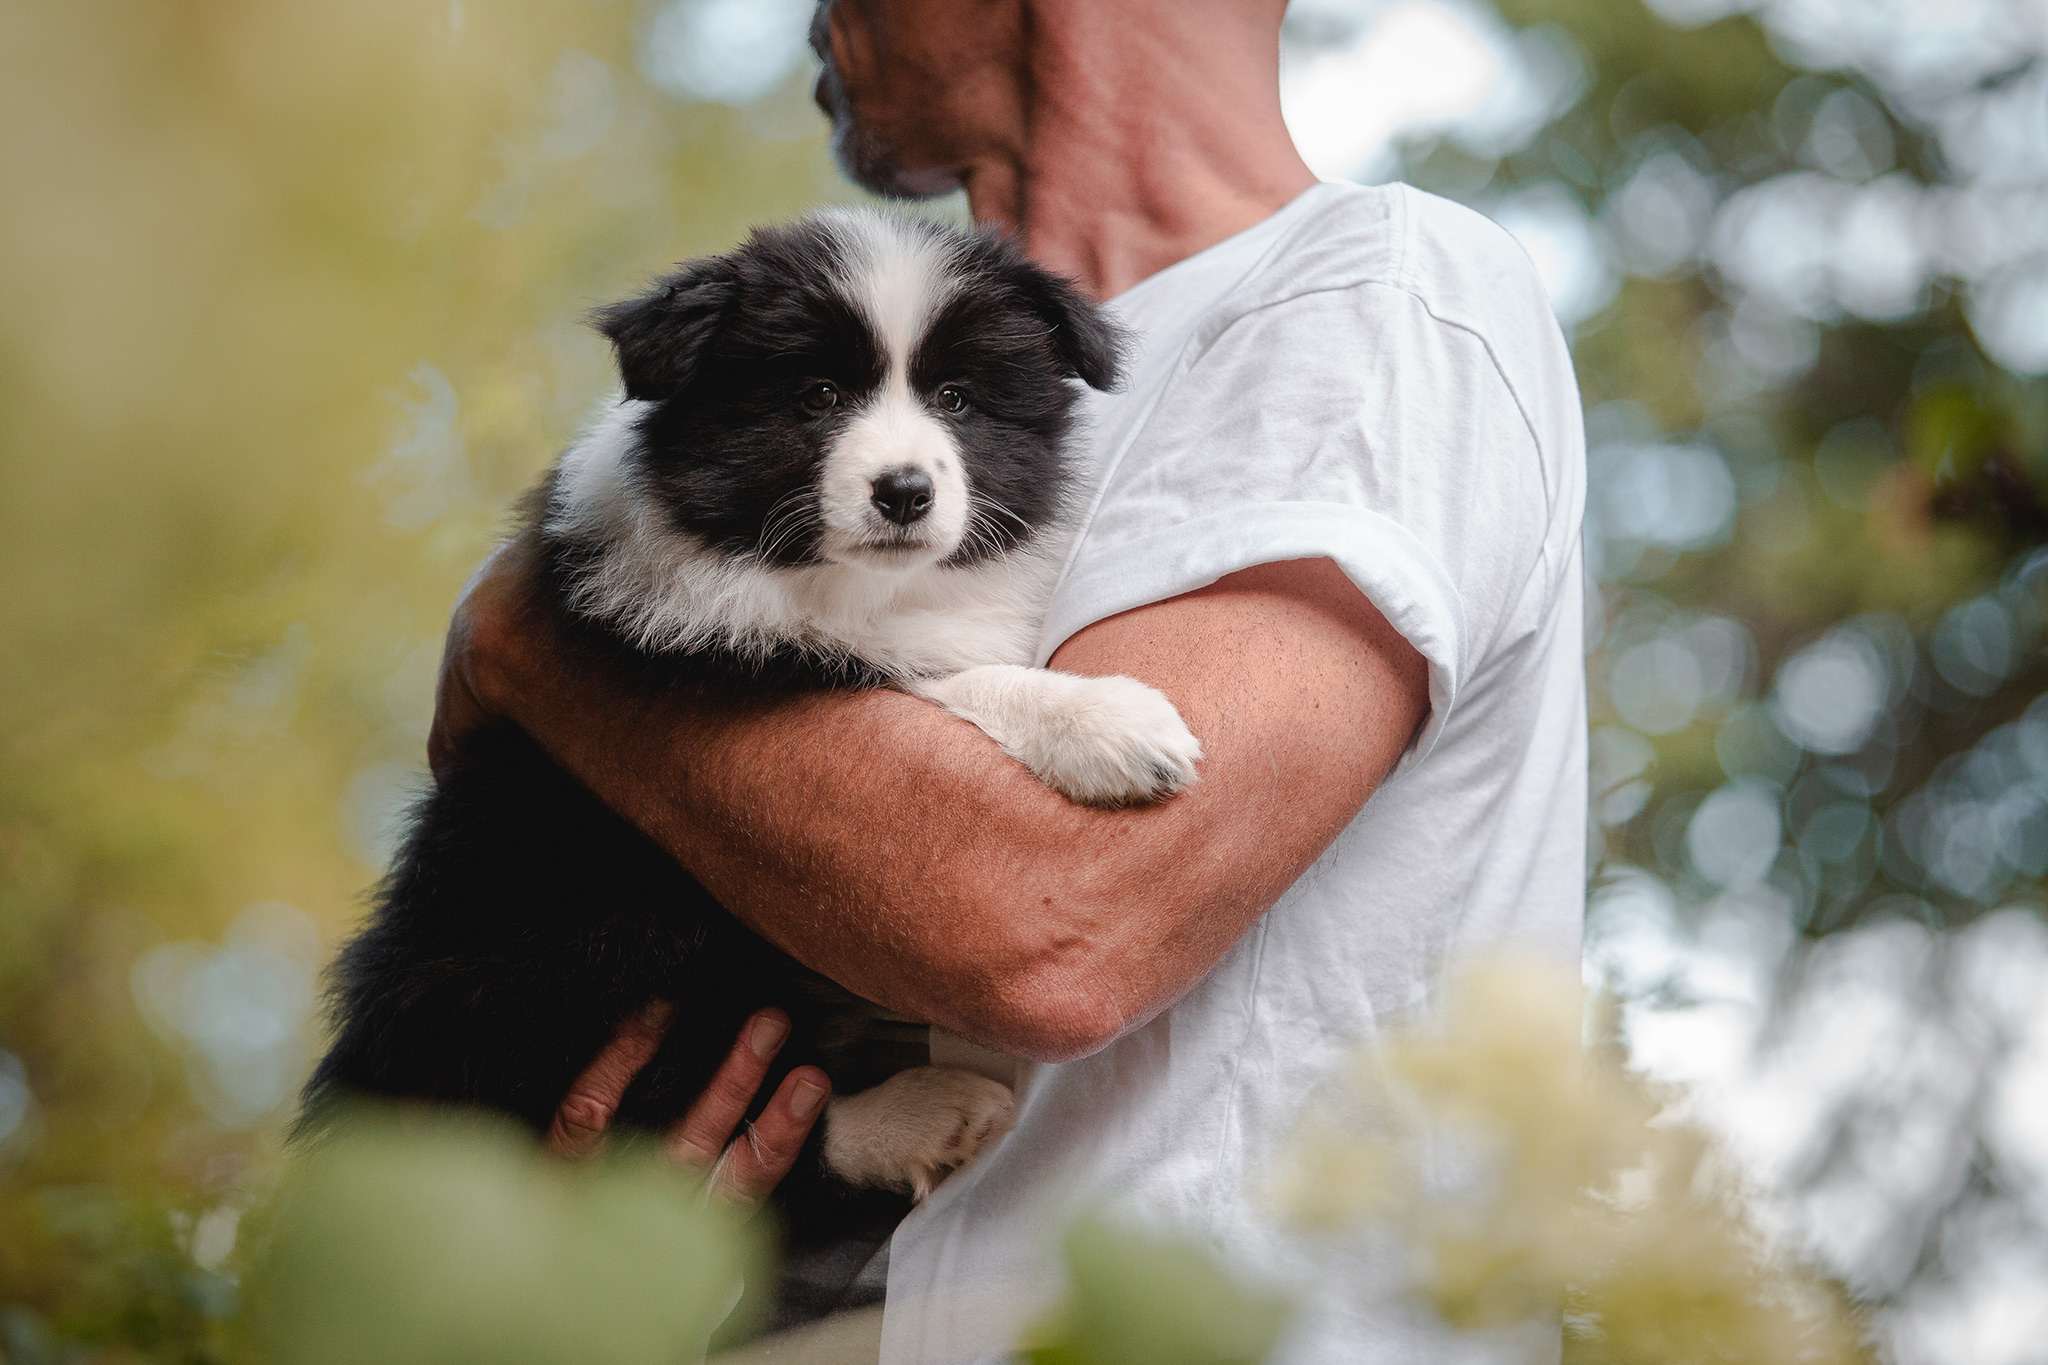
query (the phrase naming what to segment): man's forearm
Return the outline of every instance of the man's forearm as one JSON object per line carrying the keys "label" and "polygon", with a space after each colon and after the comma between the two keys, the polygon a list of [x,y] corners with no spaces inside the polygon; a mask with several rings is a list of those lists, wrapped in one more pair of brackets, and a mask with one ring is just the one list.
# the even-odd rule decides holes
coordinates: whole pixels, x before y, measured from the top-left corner
{"label": "man's forearm", "polygon": [[[513,712],[561,762],[686,865],[736,916],[792,955],[870,999],[997,1045],[1045,1057],[1084,1050],[1124,1027],[1138,1002],[1120,1001],[1114,981],[1088,982],[1090,959],[1116,953],[1120,936],[1103,913],[1114,904],[1127,916],[1144,914],[1142,886],[1121,884],[1146,865],[1159,810],[1103,812],[1073,805],[1041,784],[972,726],[921,700],[890,691],[817,693],[739,712],[686,697],[649,701],[618,688],[607,698],[585,678],[525,689]],[[576,707],[573,724],[556,707]]]}
{"label": "man's forearm", "polygon": [[977,729],[928,702],[890,691],[816,693],[751,707],[671,695],[651,699],[590,673],[563,670],[564,653],[517,620],[481,655],[495,661],[486,707],[518,723],[613,807],[680,859],[742,921],[808,965],[873,1000],[1022,1055],[1050,1059],[1089,1051],[1163,1009],[1200,978],[1341,830],[1396,759],[1428,706],[1422,661],[1325,560],[1252,569],[1208,590],[1089,628],[1054,661],[1081,673],[1129,672],[1165,690],[1206,747],[1201,783],[1164,804],[1112,812],[1074,805],[1044,786]]}

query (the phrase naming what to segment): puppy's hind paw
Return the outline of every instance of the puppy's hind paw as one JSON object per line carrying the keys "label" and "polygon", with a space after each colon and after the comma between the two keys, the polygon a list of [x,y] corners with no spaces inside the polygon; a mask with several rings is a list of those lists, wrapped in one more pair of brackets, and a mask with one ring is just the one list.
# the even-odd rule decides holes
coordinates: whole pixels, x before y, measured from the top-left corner
{"label": "puppy's hind paw", "polygon": [[1015,1099],[1008,1087],[975,1073],[951,1068],[921,1067],[905,1071],[866,1091],[832,1101],[826,1112],[823,1158],[827,1170],[852,1185],[908,1191],[921,1203],[938,1183],[1011,1127]]}

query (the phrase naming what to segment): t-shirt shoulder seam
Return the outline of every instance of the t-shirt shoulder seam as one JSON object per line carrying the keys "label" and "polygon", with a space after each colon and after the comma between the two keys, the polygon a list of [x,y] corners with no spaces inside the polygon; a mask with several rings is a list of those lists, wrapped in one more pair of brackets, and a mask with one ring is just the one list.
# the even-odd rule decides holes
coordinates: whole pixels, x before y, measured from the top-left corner
{"label": "t-shirt shoulder seam", "polygon": [[[1398,266],[1393,281],[1366,275],[1340,282],[1312,286],[1265,301],[1234,315],[1191,354],[1184,354],[1176,368],[1176,380],[1200,363],[1223,337],[1240,323],[1271,309],[1320,294],[1340,293],[1359,288],[1387,289],[1411,298],[1432,321],[1470,336],[1485,351],[1490,367],[1508,393],[1541,464],[1545,447],[1527,406],[1484,331],[1438,312],[1423,292],[1404,283]],[[1538,478],[1545,495],[1547,520],[1556,516],[1556,499],[1548,478]],[[1402,254],[1405,262],[1405,235]]]}
{"label": "t-shirt shoulder seam", "polygon": [[[1495,373],[1511,398],[1538,455],[1540,476],[1544,455],[1544,444],[1528,407],[1487,335],[1471,325],[1441,315],[1419,290],[1404,289],[1433,320],[1444,326],[1461,331],[1472,337],[1484,350]],[[1547,521],[1554,520],[1556,513],[1556,495],[1552,492],[1550,478],[1538,477],[1545,494]]]}
{"label": "t-shirt shoulder seam", "polygon": [[1395,198],[1400,218],[1397,232],[1398,252],[1394,276],[1400,288],[1415,293],[1408,275],[1408,263],[1413,233],[1412,188],[1403,184]]}

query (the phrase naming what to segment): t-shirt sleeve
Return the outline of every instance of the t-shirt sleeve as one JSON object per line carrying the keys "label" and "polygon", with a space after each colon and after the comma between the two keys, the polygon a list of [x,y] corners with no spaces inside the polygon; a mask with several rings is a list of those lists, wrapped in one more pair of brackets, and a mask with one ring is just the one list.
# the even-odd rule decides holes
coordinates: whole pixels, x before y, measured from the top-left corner
{"label": "t-shirt sleeve", "polygon": [[1437,315],[1419,293],[1395,283],[1357,283],[1300,294],[1244,313],[1190,343],[1122,450],[1108,452],[1106,472],[1049,612],[1040,658],[1089,623],[1194,590],[1242,568],[1293,559],[1326,558],[1336,563],[1428,664],[1432,714],[1403,761],[1410,764],[1429,750],[1535,575],[1543,571],[1555,496],[1536,434],[1499,359],[1500,334],[1536,328],[1533,345],[1556,345],[1556,326],[1533,283],[1519,280],[1496,309],[1487,334]]}

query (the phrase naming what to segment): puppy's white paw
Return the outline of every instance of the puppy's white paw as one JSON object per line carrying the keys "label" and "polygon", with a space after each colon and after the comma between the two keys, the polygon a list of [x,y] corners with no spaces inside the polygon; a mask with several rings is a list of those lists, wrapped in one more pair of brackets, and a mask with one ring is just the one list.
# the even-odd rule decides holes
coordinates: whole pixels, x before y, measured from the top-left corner
{"label": "puppy's white paw", "polygon": [[1013,737],[1015,756],[1050,786],[1079,803],[1112,807],[1161,800],[1193,783],[1202,749],[1170,701],[1159,691],[1126,676],[1092,677],[1047,674],[1060,685],[1050,689],[1039,727]]}
{"label": "puppy's white paw", "polygon": [[1202,748],[1171,702],[1159,691],[1126,676],[1090,677],[1004,665],[988,665],[918,685],[917,690],[980,726],[1039,778],[1075,802],[1112,808],[1164,799],[1194,782]]}
{"label": "puppy's white paw", "polygon": [[972,1159],[986,1144],[1010,1129],[1015,1099],[1010,1089],[976,1073],[948,1068],[922,1067],[901,1072],[876,1087],[830,1102],[826,1113],[823,1158],[826,1168],[852,1185],[907,1190],[921,1203],[947,1174]]}

